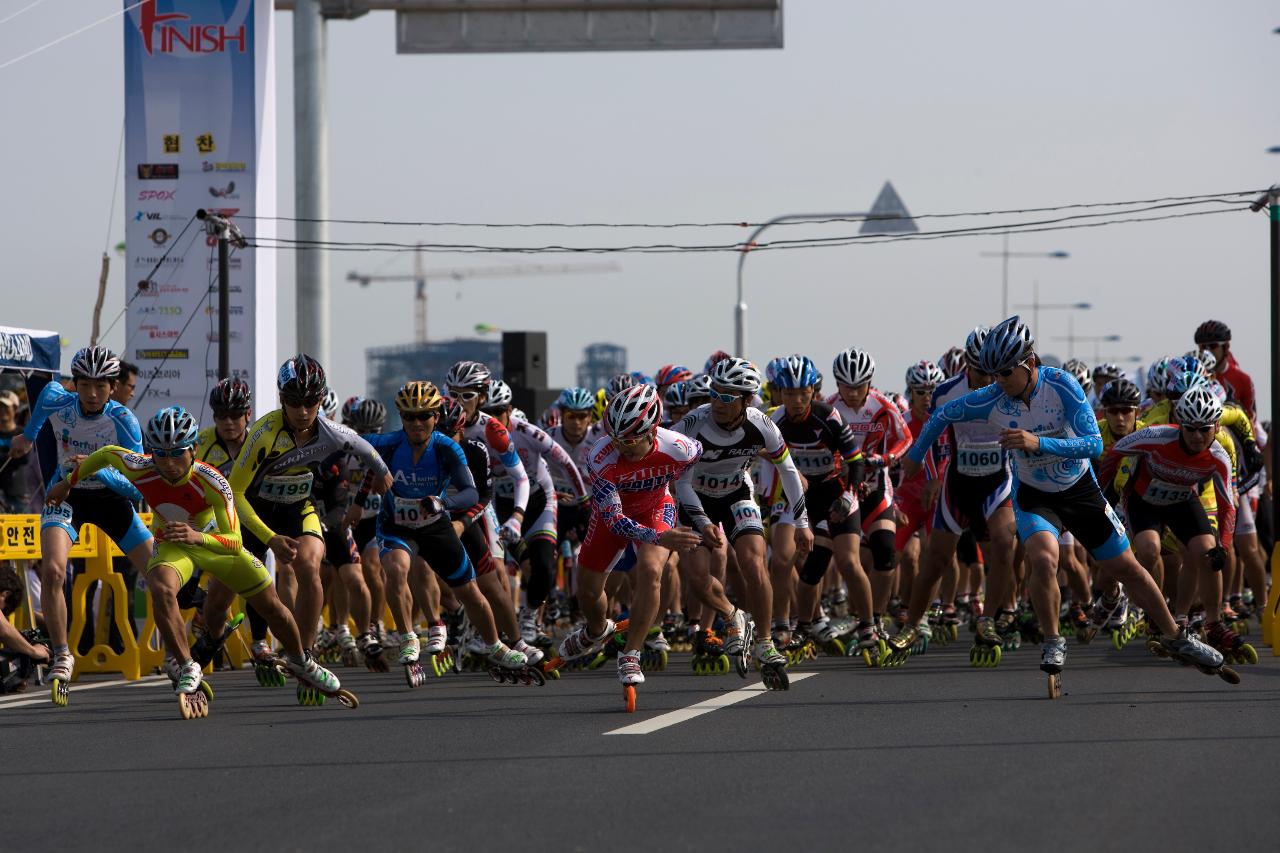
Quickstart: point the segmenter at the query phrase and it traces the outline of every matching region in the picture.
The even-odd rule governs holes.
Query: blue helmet
[[[979,360],[979,369],[988,374],[995,374],[1002,370],[1006,370],[1023,363],[1033,353],[1034,339],[1029,329],[1020,319],[1019,315],[1014,315],[991,329],[982,345]]]
[[[630,376],[636,381],[636,384],[652,385],[656,387],[656,385],[653,378],[642,371],[637,371],[630,372]]]
[[[583,387],[570,387],[564,389],[558,399],[557,406],[563,411],[593,411],[596,402],[595,394]]]
[[[776,385],[778,380],[777,378],[780,370],[785,366],[786,361],[786,357],[775,357],[768,362],[765,369],[765,380],[771,385]]]
[[[160,410],[146,423],[145,436],[148,448],[160,450],[174,450],[194,447],[198,441],[199,427],[192,415],[184,407],[175,405]]]
[[[691,382],[686,380],[670,384],[665,390],[663,396],[664,405],[670,408],[684,408],[689,406],[689,391]]]
[[[777,371],[776,384],[778,388],[793,389],[817,386],[821,380],[820,374],[811,359],[806,356],[794,355],[782,360]]]
[[[1169,373],[1165,390],[1168,397],[1179,397],[1190,389],[1207,383],[1204,377],[1190,370],[1183,370]]]

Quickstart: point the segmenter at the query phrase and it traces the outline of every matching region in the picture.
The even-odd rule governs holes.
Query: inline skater
[[[319,409],[328,392],[324,370],[318,362],[302,353],[286,361],[278,371],[277,384],[281,408],[262,416],[250,428],[248,438],[237,457],[229,477],[246,534],[244,547],[261,560],[270,549],[277,559],[277,585],[286,606],[290,606],[305,642],[314,638],[324,601],[320,577],[320,564],[325,552],[323,530],[312,493],[320,464],[339,453],[354,453],[368,471],[368,489],[380,494],[390,488],[392,480],[386,465],[366,440],[347,427],[320,416]],[[260,652],[270,653],[255,646],[255,659]]]
[[[921,625],[939,581],[951,568],[966,531],[981,545],[987,571],[987,608],[977,619],[972,661],[998,661],[995,650],[1003,645],[1002,637],[1014,631],[1014,600],[1015,519],[1010,500],[1012,485],[1008,454],[1001,448],[999,427],[983,422],[939,422],[936,437],[946,437],[943,445],[935,449],[927,425],[907,455],[903,465],[903,476],[912,477],[925,467],[927,500],[935,500],[932,528],[922,554],[904,629],[888,643],[898,658],[913,646],[922,632]],[[991,379],[980,366],[981,351],[989,331],[980,325],[969,332],[964,347],[965,370],[938,385],[932,397],[930,423],[950,404],[991,385]]]
[[[568,661],[598,650],[613,633],[616,625],[607,616],[605,579],[634,543],[637,563],[631,570],[632,593],[627,648],[618,657],[619,682],[632,690],[645,680],[641,667],[641,645],[657,618],[663,569],[671,552],[689,551],[700,544],[703,538],[688,528],[675,526],[676,507],[667,487],[699,460],[702,449],[697,442],[658,426],[662,407],[655,387],[639,384],[615,396],[605,413],[607,436],[596,442],[589,455],[588,474],[592,492],[592,515],[580,554],[575,593],[586,622],[562,639],[558,655]]]
[[[1136,466],[1124,488],[1124,505],[1130,529],[1134,532],[1134,549],[1140,562],[1149,567],[1159,557],[1162,531],[1166,526],[1186,549],[1194,576],[1180,578],[1175,617],[1182,626],[1187,623],[1187,610],[1197,590],[1206,611],[1206,641],[1224,655],[1235,654],[1243,642],[1222,620],[1223,574],[1235,527],[1235,509],[1232,499],[1232,464],[1226,450],[1216,437],[1223,406],[1206,385],[1196,385],[1181,395],[1174,411],[1175,424],[1146,427],[1117,441],[1103,463],[1102,481],[1111,482],[1123,457],[1135,457]],[[1218,522],[1216,535],[1199,495],[1199,485],[1212,481],[1217,498]]]
[[[235,498],[228,482],[215,467],[196,460],[198,425],[186,409],[176,406],[160,410],[146,425],[146,443],[150,452],[144,455],[118,446],[106,446],[89,455],[68,477],[51,488],[46,499],[56,506],[83,480],[108,467],[132,482],[155,512],[152,529],[158,545],[146,568],[147,585],[154,607],[156,624],[170,655],[180,663],[175,686],[185,716],[208,714],[193,710],[192,702],[202,680],[201,663],[193,659],[178,606],[177,593],[198,567],[219,580],[225,596],[211,588],[206,604],[209,653],[202,660],[209,661],[223,628],[233,593],[242,595],[261,613],[285,649],[284,663],[302,685],[333,696],[341,687],[333,673],[318,665],[304,648],[298,627],[278,597],[263,564],[242,548]],[[193,700],[202,709],[203,700]]]
[[[1215,320],[1207,320],[1198,326],[1194,334],[1194,341],[1198,348],[1209,351],[1216,359],[1212,374],[1227,390],[1228,396],[1240,405],[1252,420],[1257,421],[1256,396],[1253,379],[1241,369],[1231,347],[1231,330],[1225,323]]]
[[[1097,422],[1078,384],[1068,373],[1040,364],[1030,331],[1015,314],[992,329],[981,347],[979,367],[996,378],[993,385],[970,393],[936,410],[904,466],[909,472],[919,465],[919,455],[933,444],[948,424],[985,421],[1000,430],[1000,448],[1011,453],[1015,478],[1014,504],[1020,538],[1025,544],[1032,600],[1044,639],[1040,669],[1050,674],[1051,697],[1060,691],[1060,675],[1065,662],[1066,646],[1058,630],[1060,592],[1057,583],[1059,533],[1068,529],[1094,557],[1102,573],[1123,582],[1132,600],[1142,607],[1155,630],[1154,643],[1161,652],[1214,673],[1222,672],[1222,656],[1177,625],[1154,581],[1131,552],[1123,526],[1099,490],[1088,461],[1101,450]]]
[[[818,398],[820,375],[808,356],[791,356],[777,368],[777,384],[783,404],[770,415],[786,442],[796,468],[806,479],[805,507],[813,524],[814,547],[805,555],[803,538],[797,538],[797,507],[783,509],[771,529],[773,556],[770,567],[774,589],[789,590],[793,562],[803,560],[796,592],[799,639],[811,637],[819,644],[831,644],[839,634],[819,608],[819,587],[833,558],[848,588],[852,607],[860,617],[855,629],[857,648],[866,650],[879,643],[879,630],[872,620],[873,607],[870,583],[858,555],[861,527],[856,486],[864,480],[864,467],[852,432],[836,410]],[[773,631],[776,640],[784,639],[789,629],[785,609],[790,597],[776,594]]]
[[[711,378],[712,402],[689,413],[674,429],[702,445],[702,455],[676,483],[681,522],[701,533],[704,548],[696,548],[682,558],[681,568],[704,603],[724,616],[728,629],[723,653],[739,662],[739,675],[745,675],[745,652],[750,651],[759,665],[776,671],[787,662],[763,628],[770,623],[774,609],[774,592],[766,567],[766,549],[763,524],[748,469],[758,457],[777,467],[794,522],[798,550],[809,551],[813,540],[805,508],[804,487],[777,425],[764,413],[749,404],[761,388],[760,376],[753,365],[744,359],[730,357],[717,363]],[[733,547],[745,585],[745,599],[760,630],[753,649],[744,647],[748,640],[745,615],[730,603],[710,567],[713,559],[722,564],[728,559],[728,546]],[[728,535],[728,545],[721,533],[721,526]],[[772,674],[766,683],[777,684]],[[789,586],[781,594],[789,598]]]
[[[124,552],[138,573],[144,576],[152,553],[152,535],[134,510],[134,502],[141,497],[129,481],[113,470],[77,481],[75,490],[61,491],[66,500],[47,501],[41,516],[40,600],[54,660],[49,673],[53,703],[65,706],[76,662],[68,644],[67,608],[64,591],[68,554],[84,524],[95,524]],[[50,381],[40,393],[23,432],[12,439],[8,457],[17,460],[30,452],[41,429],[48,423],[56,438],[58,466],[45,489],[61,482],[84,456],[111,444],[137,453],[142,450],[140,429],[136,417],[123,405],[110,399],[121,371],[118,357],[104,347],[92,346],[78,350],[71,361],[71,373],[75,391],[67,391],[58,381]]]
[[[595,399],[590,390],[582,387],[564,388],[557,402],[562,414],[561,423],[550,431],[551,437],[572,460],[580,476],[587,468],[588,454],[594,442],[591,437]],[[559,501],[557,516],[558,537],[565,562],[566,572],[570,571],[576,557],[576,550],[584,540],[591,513],[589,500],[579,501],[572,483],[564,472],[552,470]],[[566,575],[566,587],[572,590],[572,579]],[[683,383],[677,383],[673,388],[681,387]]]
[[[384,576],[378,555],[379,547],[377,540],[377,517],[381,508],[382,496],[372,491],[357,488],[357,497],[364,495],[360,505],[360,517],[351,530],[360,556],[360,566],[370,602],[368,623],[359,624],[361,630],[356,639],[356,645],[366,664],[372,671],[386,671],[386,665],[382,658],[383,644],[381,617],[386,607]],[[387,419],[387,410],[383,403],[375,399],[359,398],[351,409],[349,426],[363,437],[383,432]],[[431,625],[427,651],[433,653],[443,650],[446,638],[443,634],[443,628]],[[352,485],[363,484],[364,471],[352,461],[349,467]]]
[[[909,477],[904,474],[895,492],[895,501],[903,520],[897,527],[893,549],[902,556],[902,581],[910,583],[913,589],[919,565],[923,533],[929,529],[929,520],[938,489],[927,485],[938,481],[938,471],[933,469],[927,481],[923,470]],[[931,403],[935,388],[947,380],[943,372],[934,362],[923,360],[911,366],[906,372],[905,380],[909,401],[908,417],[906,424],[913,441],[918,437],[929,417]],[[909,616],[909,605],[905,605],[895,617],[905,624]],[[927,466],[933,463],[933,456],[928,454],[925,458]],[[902,595],[910,602],[909,589],[903,589]],[[955,611],[955,605],[948,603],[952,615]]]
[[[525,585],[526,602],[519,615],[522,639],[527,643],[550,648],[550,639],[540,630],[538,617],[554,583],[557,564],[558,507],[557,490],[550,468],[559,470],[567,483],[573,504],[584,504],[588,498],[586,487],[572,457],[543,430],[512,414],[512,391],[503,380],[490,380],[483,411],[507,429],[530,484],[530,493],[526,511],[521,520],[520,538],[507,543],[518,556],[517,563],[528,561],[528,576]],[[495,506],[500,522],[506,523],[514,508],[514,482],[501,464],[494,466]],[[513,548],[522,541],[524,548]]]
[[[399,662],[409,668],[417,665],[421,649],[404,592],[409,574],[411,557],[420,556],[452,591],[485,643],[489,663],[506,670],[525,670],[527,655],[506,646],[499,638],[492,611],[476,584],[475,569],[451,522],[450,513],[474,507],[479,496],[463,451],[450,437],[434,429],[444,401],[431,382],[410,381],[397,392],[396,403],[403,425],[397,432],[367,437],[392,473],[394,484],[383,501],[378,522],[381,563],[387,575],[388,601],[401,638]],[[444,497],[450,484],[457,488],[454,494]]]
[[[894,587],[897,558],[895,547],[897,525],[893,505],[894,490],[889,473],[911,446],[912,438],[897,404],[871,386],[876,363],[869,354],[856,348],[851,348],[835,356],[832,370],[838,393],[829,401],[852,431],[865,465],[866,479],[858,484],[859,500],[863,539],[872,559],[873,619],[879,624]]]

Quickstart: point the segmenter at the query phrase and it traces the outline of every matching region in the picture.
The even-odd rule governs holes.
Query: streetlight
[[[1058,310],[1079,311],[1090,310],[1093,306],[1088,302],[1064,303],[1042,303],[1039,299],[1038,281],[1034,285],[1032,304],[1017,304],[1012,307],[1016,310],[1022,310],[1030,308],[1033,312],[1033,323],[1032,327],[1037,334],[1040,330],[1039,317],[1040,310]],[[1073,315],[1068,315],[1068,336],[1072,336],[1074,332],[1073,325]]]
[[[1010,252],[1008,247],[1009,235],[1006,231],[1003,236],[1003,249],[999,252],[981,252],[980,255],[984,257],[1002,257],[1002,305],[1001,314],[1002,318],[1008,317],[1008,261],[1010,257],[1065,259],[1071,257],[1068,252],[1060,250],[1049,252]]]
[[[1101,359],[1099,352],[1099,344],[1103,342],[1117,342],[1122,340],[1122,336],[1117,334],[1096,336],[1085,336],[1070,334],[1071,335],[1054,337],[1053,340],[1064,340],[1068,342],[1070,356],[1074,356],[1074,346],[1075,342],[1092,342],[1094,346],[1094,361],[1096,365]]]

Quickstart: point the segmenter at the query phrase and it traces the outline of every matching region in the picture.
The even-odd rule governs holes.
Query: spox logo
[[[190,23],[190,16],[183,13],[171,13],[159,14],[156,9],[156,0],[148,0],[139,5],[137,21],[144,49],[148,55],[181,53],[194,54],[227,52],[233,45],[239,53],[245,53],[247,46],[246,30],[244,24],[232,30],[221,24],[200,24]]]
[[[137,201],[174,201],[176,190],[148,190],[140,190]]]

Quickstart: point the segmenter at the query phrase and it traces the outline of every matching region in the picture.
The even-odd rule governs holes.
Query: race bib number
[[[382,496],[370,492],[365,499],[361,507],[361,519],[367,519],[376,516],[380,510],[382,505]]]
[[[513,500],[515,496],[515,487],[514,480],[505,476],[495,481],[494,486],[494,492],[495,496]]]
[[[740,488],[743,482],[743,472],[739,469],[731,473],[718,474],[712,471],[696,473],[694,477],[694,489],[697,493],[710,496],[720,496],[728,494]]]
[[[826,473],[832,470],[835,464],[834,454],[826,448],[802,449],[792,448],[790,453],[798,470],[804,473]]]
[[[730,507],[733,520],[733,532],[740,532],[746,530],[763,530],[761,513],[756,503],[750,500],[743,500],[735,503]]]
[[[395,524],[408,528],[415,529],[424,527],[436,520],[439,515],[429,514],[420,499],[394,496],[393,519]]]
[[[302,474],[292,475],[267,476],[263,479],[259,488],[259,498],[276,503],[289,504],[298,502],[310,498],[313,482],[313,475],[310,471]]]
[[[1187,501],[1196,493],[1195,488],[1184,484],[1176,484],[1153,478],[1148,485],[1142,496],[1143,500],[1153,505],[1171,505]]]
[[[956,452],[956,468],[958,473],[969,476],[981,476],[994,474],[1002,470],[1004,466],[1004,460],[1002,451],[998,443],[986,443],[959,447]]]
[[[73,510],[69,503],[64,502],[56,505],[45,505],[41,514],[41,528],[57,524],[64,524],[72,528]]]

